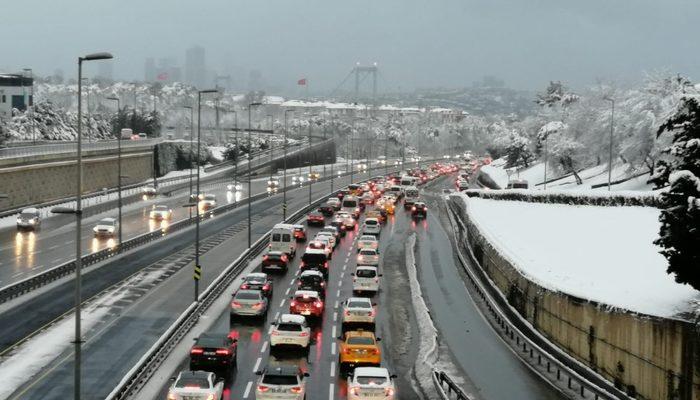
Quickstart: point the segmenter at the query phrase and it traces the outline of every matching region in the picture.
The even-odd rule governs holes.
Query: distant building
[[[149,57],[145,59],[144,70],[144,80],[147,82],[151,82],[155,81],[156,77],[156,68],[155,61],[153,57]]]
[[[33,99],[31,95],[33,83],[33,78],[23,76],[16,74],[0,74],[0,118],[11,118],[13,108],[24,111],[27,107],[27,102],[29,106],[33,106]]]
[[[195,46],[186,50],[185,57],[185,78],[186,82],[200,88],[204,87],[207,82],[207,72],[205,56],[205,49],[200,46]]]

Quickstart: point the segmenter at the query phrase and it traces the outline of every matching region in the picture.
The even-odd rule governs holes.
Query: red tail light
[[[350,316],[350,311],[346,310],[345,313],[346,316]]]
[[[191,350],[191,354],[194,355],[198,355],[203,354],[204,350],[203,348],[192,348]]]
[[[305,262],[303,261],[301,261],[300,266],[300,267],[304,267],[305,266]]]
[[[262,307],[264,303],[262,302],[258,302],[260,303],[257,303],[253,305],[252,306],[253,309],[258,309],[262,308]]]
[[[243,284],[242,286],[241,284],[241,289],[248,289],[249,287],[249,285],[247,284]]]
[[[372,310],[371,312],[370,310],[369,316],[373,317],[376,316],[376,310]]]
[[[377,348],[373,349],[373,354],[375,355],[379,355],[380,353],[379,349],[375,349]]]
[[[314,304],[316,308],[321,308],[323,306],[323,302],[319,301],[316,301]]]
[[[217,349],[216,351],[216,355],[230,355],[230,351],[227,349]]]
[[[238,308],[242,307],[241,303],[237,302],[238,301],[234,301],[231,303],[233,308]]]
[[[412,208],[412,211],[416,211],[416,207],[414,205]]]
[[[320,286],[323,287],[325,287],[326,283],[325,285],[325,282],[321,282]]]
[[[309,336],[309,332],[304,331],[300,333],[301,338],[302,337],[306,337]]]
[[[344,354],[349,354],[347,355],[351,354],[351,350],[349,348],[345,348],[344,350]]]
[[[286,255],[283,255],[281,258],[282,261],[287,262],[288,258]]]
[[[394,389],[392,388],[385,388],[385,396],[393,396],[394,394]]]
[[[262,385],[258,385],[257,390],[261,392],[266,392],[270,389],[268,388],[270,387]]]
[[[263,286],[263,290],[266,291],[270,289],[270,285],[269,284],[266,284]]]
[[[350,392],[355,396],[359,396],[360,392],[360,389],[358,387],[354,387],[350,389]]]
[[[379,282],[379,278],[377,277],[374,278],[375,283],[378,283]]]
[[[269,256],[268,255],[264,255],[263,258],[263,260],[268,260],[269,258]]]
[[[293,387],[289,390],[293,393],[298,394],[302,392],[302,388],[297,386]]]
[[[328,261],[324,262],[324,268],[328,269],[328,262],[326,262]]]
[[[272,331],[271,335],[273,336],[277,336],[281,334],[277,331]]]
[[[291,307],[296,307],[297,305],[296,301],[291,301],[290,306]]]

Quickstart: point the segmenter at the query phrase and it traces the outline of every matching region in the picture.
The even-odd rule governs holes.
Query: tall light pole
[[[121,148],[121,143],[122,139],[120,133],[117,133],[118,155],[118,183],[118,234],[120,247],[123,241],[122,230],[122,193],[121,189],[123,176],[122,175],[122,168],[121,157],[122,153]],[[108,97],[105,99],[115,101],[117,102],[117,118],[120,114],[120,99],[116,97]]]
[[[356,123],[356,120],[353,118],[349,142],[350,146],[350,170],[351,184],[354,183],[354,161],[353,156],[354,156],[353,152],[354,142],[354,135]]]
[[[75,269],[76,273],[75,296],[75,334],[73,343],[75,347],[74,354],[74,400],[80,400],[81,396],[81,346],[82,342],[81,333],[81,274],[82,262],[81,258],[82,254],[81,244],[82,210],[81,206],[82,196],[82,98],[82,65],[84,61],[91,61],[109,59],[114,57],[109,53],[94,53],[78,58],[78,112],[77,135],[76,192],[76,205],[74,210],[66,207],[56,207],[52,209],[52,213],[67,214],[74,214],[76,218],[76,254]]]
[[[270,114],[265,115],[270,118],[270,142],[269,140],[270,146],[270,174],[270,178],[272,178],[274,170],[273,165],[273,137],[274,133],[273,124],[273,116],[274,115]]]
[[[548,140],[549,132],[545,130],[544,145],[544,186],[543,190],[546,190],[547,186],[547,173],[548,153]]]
[[[197,149],[196,164],[197,168],[196,185],[196,196],[193,200],[191,196],[189,207],[194,202],[196,211],[195,234],[195,252],[194,291],[194,301],[198,303],[199,287],[199,280],[198,278],[201,274],[201,266],[199,262],[200,222],[200,213],[199,209],[200,199],[200,163],[201,141],[201,98],[202,94],[217,93],[217,90],[213,89],[209,89],[205,90],[198,90],[198,94],[197,137]]]
[[[35,102],[34,95],[33,74],[33,70],[30,68],[24,68],[22,72],[29,73],[29,77],[32,82],[31,89],[30,98],[29,102],[25,101],[25,107],[27,107],[27,110],[30,110],[32,133],[32,138],[35,145],[36,143],[36,129],[34,117],[34,106]],[[29,109],[29,103],[31,103],[31,109]]]
[[[609,155],[608,178],[608,182],[607,186],[609,192],[611,189],[611,180],[613,157],[613,145],[614,123],[614,114],[615,102],[613,98],[609,97],[605,97],[604,99],[611,102],[610,132],[609,149]]]
[[[284,150],[283,165],[283,221],[286,221],[287,202],[286,197],[287,175],[287,147],[288,129],[288,125],[287,114],[290,112],[294,112],[294,110],[288,109],[284,111],[284,139],[283,150]]]
[[[309,206],[312,202],[312,182],[313,184],[312,175],[313,177],[312,164],[313,164],[311,158],[309,158],[309,177],[308,181],[309,185]],[[309,157],[311,157],[311,147],[312,137],[311,118],[309,120],[308,139]]]
[[[252,131],[251,112],[252,107],[257,107],[263,104],[260,102],[253,102],[248,105],[248,148],[248,195],[247,215],[248,221],[247,227],[248,239],[248,248],[252,247],[251,220],[251,198],[252,192],[251,165],[252,158],[251,155],[252,151],[251,129]]]
[[[239,147],[239,139],[238,141],[239,136],[237,118],[237,111],[231,109],[230,112],[234,113],[234,131],[235,149],[234,172],[234,192],[233,194],[234,202],[236,202],[236,192],[238,192],[238,165],[239,159],[238,157],[240,152]]]
[[[189,162],[190,166],[189,171],[189,196],[190,200],[192,199],[193,187],[193,170],[192,166],[193,162],[193,148],[194,126],[194,107],[186,105],[182,108],[190,110],[190,120],[191,124],[190,131],[189,156]],[[190,219],[191,217],[191,211],[190,209]]]
[[[87,104],[86,105],[86,112],[88,120],[89,122],[90,114],[90,101],[89,90],[89,86],[87,87],[86,100]],[[87,133],[88,142],[90,143],[91,141],[91,135],[90,126],[88,126]],[[81,82],[82,81],[84,80],[88,85],[88,79],[86,76],[85,78],[81,78]],[[79,85],[79,90],[82,90],[80,83]]]

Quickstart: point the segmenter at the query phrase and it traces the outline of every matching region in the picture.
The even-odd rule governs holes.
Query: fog
[[[364,64],[378,63],[380,72],[379,85],[382,91],[409,91],[416,88],[469,86],[484,75],[495,75],[512,88],[533,90],[542,88],[549,80],[563,80],[576,88],[602,78],[622,81],[639,80],[643,72],[663,68],[697,78],[700,65],[700,52],[695,45],[700,34],[700,3],[696,0],[593,0],[582,2],[555,0],[357,0],[353,1],[285,0],[232,1],[228,0],[200,0],[193,2],[165,0],[64,0],[36,2],[6,1],[2,5],[3,20],[0,24],[0,71],[11,72],[28,67],[43,75],[62,69],[68,77],[74,77],[77,56],[92,51],[111,51],[114,55],[114,78],[127,80],[144,79],[144,58],[170,57],[183,67],[185,49],[197,44],[205,47],[207,67],[217,74],[231,74],[236,88],[247,88],[250,69],[260,70],[262,90],[294,93],[298,78],[307,77],[311,93],[328,93],[340,83],[358,61]],[[86,72],[93,75],[98,68],[90,64]]]

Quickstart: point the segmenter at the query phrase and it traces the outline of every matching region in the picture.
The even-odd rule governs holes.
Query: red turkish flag
[[[157,75],[157,80],[161,80],[161,81],[169,79],[168,78],[168,73],[164,72]]]
[[[306,85],[307,83],[307,79],[305,78],[301,78],[303,79],[299,79],[297,83],[299,85]]]

